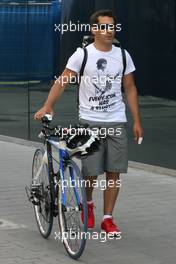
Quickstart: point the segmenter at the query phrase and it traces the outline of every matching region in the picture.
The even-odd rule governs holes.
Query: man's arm
[[[52,86],[47,99],[43,107],[36,112],[34,116],[34,119],[41,119],[46,113],[53,115],[54,113],[53,108],[57,100],[61,95],[65,89],[68,85],[72,77],[76,75],[77,73],[73,71],[66,68],[63,72],[61,76],[56,80],[53,86]]]
[[[137,141],[139,137],[143,137],[143,130],[141,124],[138,101],[137,90],[134,79],[132,72],[131,74],[124,75],[123,80],[123,85],[125,93],[130,110],[133,118],[134,123],[133,127],[133,131],[135,138],[136,142]]]

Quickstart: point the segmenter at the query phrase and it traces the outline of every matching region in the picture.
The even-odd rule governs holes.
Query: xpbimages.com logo
[[[89,187],[98,188],[103,191],[107,189],[114,188],[120,188],[122,184],[121,179],[117,179],[115,182],[111,179],[108,180],[104,179],[99,180],[97,179],[92,180],[92,182],[88,181],[90,180],[80,179],[76,180],[68,179],[70,180],[65,179],[64,180],[60,180],[56,183],[57,185],[62,187],[63,192],[64,192],[64,188],[76,188],[74,187],[80,188],[85,187],[85,188]]]
[[[82,23],[79,22],[81,21],[78,21],[75,23],[71,21],[69,21],[69,23],[54,24],[54,31],[57,32],[58,32],[63,35],[66,32],[91,32],[91,29],[95,31],[101,30],[101,34],[106,34],[108,30],[109,31],[114,31],[119,32],[122,30],[121,23],[115,24],[103,24],[105,23],[99,24],[95,24],[91,25],[87,23],[88,24]]]
[[[94,135],[94,136],[98,136],[100,138],[105,138],[108,136],[121,136],[123,131],[122,128],[123,127],[107,127],[109,128],[103,127],[93,127],[90,129],[82,127],[83,128],[77,128],[71,126],[71,125],[67,128],[57,128],[55,132],[63,137],[68,136],[66,135],[75,136],[82,136],[88,135],[88,136],[92,135],[92,130]],[[105,100],[107,101],[108,99],[109,101],[108,96],[101,97],[100,99]],[[94,97],[90,97],[90,102],[93,98]],[[98,98],[97,99],[98,101]]]
[[[109,233],[103,232],[105,231],[97,232],[96,231],[90,232],[77,232],[74,230],[71,229],[67,232],[55,232],[55,240],[61,240],[63,242],[65,240],[69,240],[84,239],[95,240],[99,240],[101,242],[106,242],[113,239],[120,240],[121,238],[121,232],[116,233],[116,235],[113,235]]]
[[[119,84],[119,86],[122,82],[122,77],[123,77],[121,73],[114,75],[116,76],[107,75],[97,76],[96,74],[92,76],[80,76],[79,74],[75,76],[73,76],[70,72],[68,76],[61,75],[60,77],[54,76],[55,82],[63,86],[64,85],[68,83],[72,84],[76,84],[80,83],[86,85],[101,85],[101,87],[106,87],[108,83],[110,85],[115,84]]]

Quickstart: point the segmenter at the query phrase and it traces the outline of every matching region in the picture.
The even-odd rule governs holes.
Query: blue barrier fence
[[[0,3],[0,81],[35,80],[52,80],[56,70],[56,59],[59,53],[59,41],[60,37],[57,31],[55,35],[54,24],[60,23],[61,11],[61,3],[59,0],[51,1],[18,1],[11,3],[5,0]]]

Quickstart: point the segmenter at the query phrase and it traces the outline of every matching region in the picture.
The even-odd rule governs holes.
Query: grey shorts
[[[100,143],[99,150],[90,155],[81,158],[82,165],[82,169],[83,177],[90,176],[94,176],[103,174],[105,172],[111,172],[126,173],[128,168],[128,149],[126,128],[125,125],[127,123],[107,122],[99,122],[91,121],[80,119],[80,124],[89,124],[89,128],[101,128],[100,133],[101,131],[101,137]]]

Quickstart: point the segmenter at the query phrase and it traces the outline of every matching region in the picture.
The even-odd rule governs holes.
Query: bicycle
[[[40,138],[44,138],[44,145],[46,145],[46,150],[39,148],[35,151],[33,159],[32,170],[32,182],[30,188],[26,187],[26,191],[29,201],[33,203],[35,216],[39,231],[45,239],[49,237],[51,233],[53,225],[53,218],[58,216],[58,219],[62,241],[69,256],[74,259],[78,259],[82,254],[84,250],[86,242],[86,236],[84,235],[87,231],[87,203],[85,185],[79,167],[72,159],[76,154],[86,154],[91,148],[92,143],[98,142],[98,137],[91,132],[91,138],[84,144],[84,148],[81,146],[76,149],[72,149],[68,148],[70,140],[70,135],[63,136],[61,131],[65,131],[60,127],[51,128],[50,125],[52,118],[50,115],[46,115],[42,120],[43,129],[39,135]],[[58,155],[58,161],[53,154],[53,148],[55,149]],[[71,184],[65,187],[65,183],[69,183]],[[54,140],[56,137],[58,141]]]

